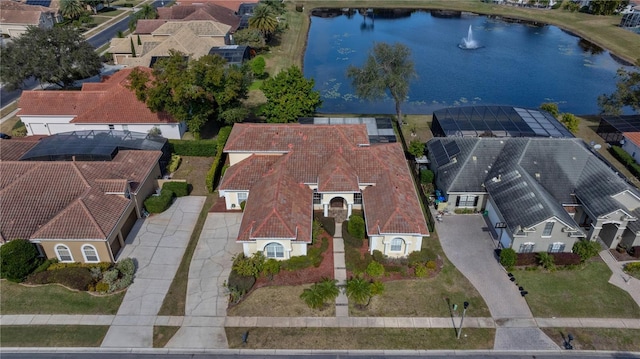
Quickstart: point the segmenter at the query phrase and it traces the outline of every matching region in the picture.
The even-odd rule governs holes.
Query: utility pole
[[[457,335],[457,339],[460,339],[461,333],[462,328],[465,315],[467,309],[469,305],[469,302],[465,301],[463,305],[463,311],[460,323],[460,326]]]

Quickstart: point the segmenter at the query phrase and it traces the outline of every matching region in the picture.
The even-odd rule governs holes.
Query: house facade
[[[580,139],[570,138],[452,138],[433,138],[427,145],[431,167],[436,175],[436,187],[445,194],[446,202],[440,204],[440,210],[473,209],[483,213],[503,248],[512,248],[518,252],[570,252],[576,240],[602,240],[610,249],[620,245],[627,247],[640,245],[640,226],[637,220],[640,213],[640,193],[621,178],[594,154],[591,148]]]
[[[640,163],[640,132],[624,132],[623,135],[623,139],[621,142],[621,146],[623,150],[633,157],[636,163]]]
[[[0,172],[4,174],[0,186],[0,205],[3,211],[0,221],[0,239],[2,243],[16,239],[27,239],[36,245],[42,255],[48,258],[56,258],[61,262],[76,262],[91,263],[115,261],[135,223],[142,215],[143,200],[155,191],[160,171],[158,160],[163,153],[159,151],[121,151],[110,161],[29,161],[5,160],[0,156]],[[8,147],[19,144],[20,140],[2,141],[3,150],[12,153]]]
[[[220,196],[224,198],[228,210],[245,208],[237,242],[243,243],[244,254],[248,256],[260,250],[269,258],[286,259],[298,255],[304,255],[313,238],[311,234],[314,210],[325,216],[349,217],[354,211],[363,211],[365,219],[370,251],[379,250],[387,256],[400,257],[421,249],[423,238],[429,234],[401,145],[397,143],[370,144],[365,125],[311,125],[289,124],[277,125],[235,124],[224,150],[228,156],[229,166],[218,188]]]
[[[2,0],[0,3],[0,37],[16,38],[20,36],[31,26],[38,27],[44,29],[51,29],[54,25],[62,20],[57,14],[56,10],[44,6],[30,5],[8,0]]]
[[[153,112],[142,102],[137,99],[135,93],[127,87],[129,82],[128,76],[133,69],[125,69],[117,72],[113,75],[100,83],[84,83],[81,91],[24,91],[19,101],[20,110],[17,115],[25,125],[28,135],[50,135],[74,131],[103,130],[114,130],[146,133],[153,132],[159,132],[163,137],[171,139],[180,139],[187,129],[186,124],[175,120],[165,112]],[[152,71],[147,68],[138,68],[144,71]]]

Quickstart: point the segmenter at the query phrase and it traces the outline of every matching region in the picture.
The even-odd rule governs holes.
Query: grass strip
[[[542,328],[543,332],[561,346],[569,333],[575,338],[571,343],[575,350],[598,350],[600,351],[607,350],[619,352],[615,356],[626,357],[622,351],[631,351],[636,352],[640,351],[640,341],[637,340],[640,338],[640,329],[612,328]]]
[[[197,245],[200,235],[208,214],[209,210],[217,197],[217,193],[213,193],[208,195],[202,208],[195,225],[184,255],[169,289],[167,294],[164,299],[158,315],[163,316],[185,316],[186,296],[187,290],[189,269],[193,255]]]
[[[495,329],[465,328],[460,340],[456,339],[455,329],[420,329],[398,328],[254,328],[225,327],[229,348],[256,349],[323,349],[344,350],[348,349],[373,350],[385,349],[389,350],[408,349],[436,350],[441,349],[493,349]],[[247,344],[242,343],[243,334],[248,331]]]
[[[63,325],[58,326],[46,325],[30,325],[26,326],[0,326],[0,346],[4,348],[11,347],[99,347],[110,326]]]
[[[4,315],[11,314],[77,314],[100,315],[112,315],[116,314],[125,294],[124,292],[105,296],[95,296],[85,292],[72,291],[61,286],[54,284],[33,287],[29,287],[3,280],[0,283],[0,314]]]
[[[153,348],[164,348],[165,346],[180,328],[179,326],[153,326]]]
[[[573,269],[564,269],[551,272],[544,270],[518,270],[513,272],[517,282],[521,286],[528,292],[526,299],[534,317],[628,318],[640,318],[640,308],[626,291],[608,283],[612,273],[605,263],[598,259],[587,262],[584,266]]]

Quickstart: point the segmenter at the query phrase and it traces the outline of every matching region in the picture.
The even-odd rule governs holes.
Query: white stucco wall
[[[637,163],[640,163],[640,147],[639,147],[634,143],[627,138],[625,136],[624,144],[620,147],[632,156]]]
[[[247,199],[249,191],[220,191],[220,197],[224,197],[225,199],[226,210],[237,210],[241,209],[240,202],[242,202],[238,200],[238,193],[240,192],[247,193]]]
[[[372,254],[375,249],[390,257],[404,257],[414,251],[420,251],[422,244],[422,236],[414,236],[403,234],[386,234],[388,235],[374,236],[370,236],[369,241],[370,253]],[[403,243],[400,251],[391,251],[391,243],[394,238],[399,238],[403,240]]]
[[[278,243],[284,247],[284,258],[275,258],[281,260],[286,260],[294,256],[301,256],[307,254],[307,248],[308,244],[303,242],[292,242],[291,240],[283,239],[259,239],[254,242],[243,242],[243,251],[245,256],[251,256],[255,253],[259,251],[263,252],[266,246],[271,243]]]

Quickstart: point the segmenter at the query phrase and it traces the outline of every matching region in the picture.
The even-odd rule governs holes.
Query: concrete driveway
[[[509,279],[506,272],[497,260],[494,253],[496,242],[491,236],[490,232],[482,230],[487,226],[482,215],[457,215],[453,214],[444,217],[442,222],[436,223],[436,227],[444,252],[449,259],[475,287],[484,299],[498,327],[496,333],[494,349],[518,349],[522,350],[535,349],[557,349],[558,347],[538,328],[526,301],[520,294],[519,290]]]
[[[227,340],[224,327],[228,302],[228,293],[223,284],[227,281],[232,265],[231,257],[242,252],[242,245],[235,242],[238,234],[242,216],[240,212],[230,212],[226,213],[209,213],[204,226],[190,266],[185,313],[185,318],[182,326],[165,347],[175,348],[227,349]]]

